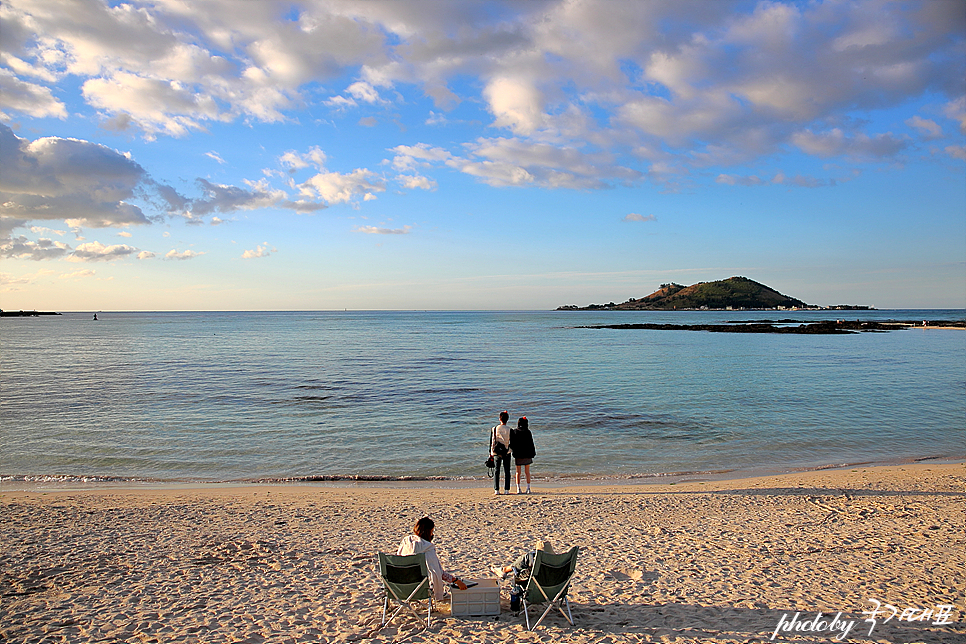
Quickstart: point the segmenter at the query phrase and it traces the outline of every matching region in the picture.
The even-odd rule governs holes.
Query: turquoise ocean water
[[[96,323],[87,312],[52,317],[0,319],[0,475],[6,481],[40,480],[237,481],[338,476],[484,478],[488,433],[500,410],[529,417],[538,453],[532,470],[537,477],[635,477],[690,472],[772,472],[863,463],[892,463],[926,459],[959,460],[966,455],[966,331],[915,329],[885,333],[826,336],[578,329],[575,325],[644,322],[690,324],[757,319],[964,319],[960,311],[775,312],[280,312],[100,313]]]

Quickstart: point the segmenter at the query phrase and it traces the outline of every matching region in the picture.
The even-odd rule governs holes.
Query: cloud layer
[[[368,0],[265,2],[155,0],[108,3],[102,0],[6,0],[0,7],[0,118],[68,118],[67,100],[81,101],[103,129],[141,133],[144,138],[183,137],[227,122],[272,123],[294,120],[309,105],[336,113],[358,112],[361,126],[374,125],[370,110],[425,102],[425,122],[445,125],[448,113],[463,104],[479,104],[484,119],[476,137],[446,146],[421,142],[390,146],[385,161],[393,176],[362,167],[339,173],[327,168],[326,152],[317,147],[286,152],[263,176],[234,186],[196,177],[193,198],[155,180],[130,155],[84,140],[50,137],[26,140],[0,124],[0,253],[9,257],[96,259],[136,254],[111,246],[75,248],[47,239],[13,238],[12,231],[31,222],[61,220],[74,229],[146,225],[176,215],[198,223],[219,215],[267,207],[312,214],[335,204],[360,205],[392,188],[437,190],[439,173],[457,172],[497,188],[596,189],[652,183],[672,189],[703,176],[731,186],[827,187],[848,178],[840,169],[809,177],[767,163],[791,154],[852,166],[902,163],[913,155],[933,155],[958,164],[966,158],[966,8],[960,0],[811,2],[548,0],[433,3]],[[922,113],[906,113],[891,126],[872,126],[867,114],[908,106],[912,100],[924,106]],[[368,227],[358,231],[383,234],[409,231]],[[206,155],[222,166],[226,161],[213,150]]]
[[[3,110],[39,116],[64,117],[66,109],[53,90],[66,77],[78,78],[83,99],[113,128],[137,128],[146,136],[184,136],[212,124],[242,119],[265,122],[283,121],[311,99],[316,84],[329,84],[350,74],[357,78],[322,102],[341,110],[399,100],[395,90],[415,87],[444,111],[468,100],[482,100],[500,136],[479,142],[458,168],[495,185],[589,186],[646,175],[648,164],[667,163],[694,166],[741,162],[791,146],[812,154],[840,154],[844,146],[873,147],[872,154],[896,156],[905,148],[900,136],[862,131],[861,121],[842,122],[843,113],[894,107],[915,96],[934,95],[952,111],[942,118],[963,124],[965,10],[959,0],[818,2],[616,2],[609,0],[433,3],[430,11],[421,2],[371,1],[236,2],[232,0],[133,2],[110,6],[98,0],[11,0],[3,4]],[[948,126],[925,114],[912,127],[933,138]],[[635,153],[638,167],[619,167],[600,156]],[[457,80],[467,76],[479,80],[470,93]],[[588,176],[585,166],[603,162],[603,169]],[[538,142],[557,151],[532,152]],[[339,186],[319,188],[341,194]],[[831,138],[839,145],[816,145]]]

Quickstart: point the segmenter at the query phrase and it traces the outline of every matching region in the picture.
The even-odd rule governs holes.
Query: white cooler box
[[[475,581],[478,585],[462,590],[451,588],[451,612],[452,616],[499,615],[501,611],[500,600],[500,585],[497,579],[481,579],[463,580],[467,582]]]

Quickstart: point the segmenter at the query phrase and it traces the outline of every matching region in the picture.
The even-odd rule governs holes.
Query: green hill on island
[[[732,277],[725,280],[705,282],[687,286],[671,283],[662,285],[656,292],[639,299],[631,299],[620,304],[611,303],[602,305],[592,304],[586,307],[570,306],[561,306],[556,310],[650,310],[739,309],[813,308],[800,300],[786,296],[769,287],[744,277]]]

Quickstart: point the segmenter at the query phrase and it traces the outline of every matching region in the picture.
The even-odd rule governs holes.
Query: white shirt
[[[402,540],[397,551],[397,555],[408,555],[425,553],[427,567],[430,573],[430,581],[436,601],[443,599],[444,582],[451,582],[454,578],[443,570],[435,550],[435,545],[414,534],[409,534]]]
[[[501,424],[495,427],[496,440],[502,443],[509,448],[510,442],[510,427],[504,424]],[[493,438],[492,434],[494,430],[491,430],[491,439]],[[492,450],[492,444],[491,447]]]

